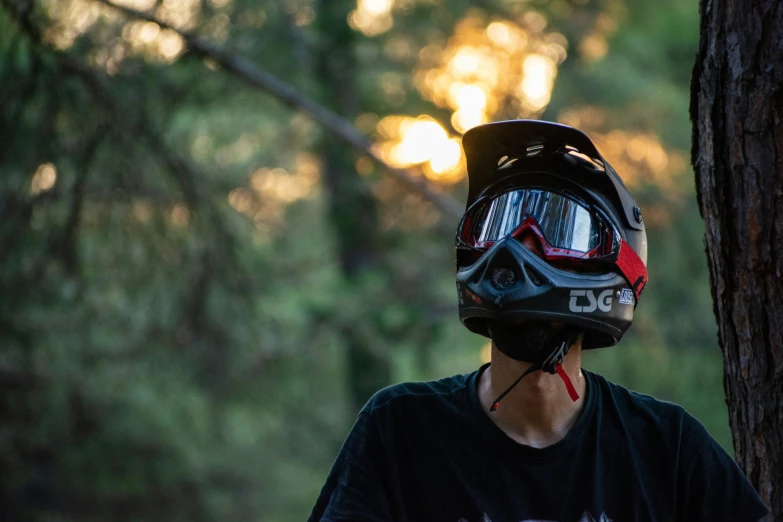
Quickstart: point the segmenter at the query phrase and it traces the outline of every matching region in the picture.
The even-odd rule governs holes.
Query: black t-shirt
[[[570,522],[711,521],[754,522],[769,512],[736,464],[708,434],[700,423],[679,406],[630,391],[584,369],[587,385],[584,409],[564,439],[541,450],[515,442],[493,423],[480,405],[477,390],[479,376],[487,364],[475,372],[426,383],[403,383],[381,390],[366,404],[343,446],[310,517],[309,521],[350,522],[402,521],[417,522],[500,522],[545,521]]]

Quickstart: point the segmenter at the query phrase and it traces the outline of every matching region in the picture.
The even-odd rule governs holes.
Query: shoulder
[[[372,414],[387,413],[391,410],[441,403],[448,403],[463,400],[464,392],[473,373],[461,374],[432,381],[416,382],[404,382],[389,386],[375,393],[362,410],[362,413]]]
[[[598,374],[590,373],[592,380],[599,389],[602,413],[606,420],[611,420],[611,416],[616,416],[618,422],[631,431],[644,433],[659,439],[663,437],[670,439],[675,438],[679,446],[679,437],[683,431],[695,431],[701,426],[682,406],[631,390],[610,381]],[[708,436],[702,427],[703,434]]]
[[[612,382],[599,374],[588,371],[593,381],[601,388],[602,394],[604,400],[608,399],[613,402],[619,407],[629,410],[628,413],[637,413],[641,415],[648,415],[656,417],[681,417],[688,414],[682,406],[674,403],[658,399],[652,396],[630,390],[621,385]]]

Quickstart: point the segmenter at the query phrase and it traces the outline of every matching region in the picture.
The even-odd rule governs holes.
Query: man
[[[756,521],[769,512],[736,465],[697,421],[678,406],[629,391],[579,367],[581,350],[616,345],[632,322],[634,310],[647,282],[646,235],[641,213],[623,183],[586,135],[575,129],[552,123],[520,120],[490,124],[471,129],[463,139],[470,181],[467,209],[457,232],[457,284],[461,322],[471,331],[492,338],[492,362],[473,373],[433,382],[396,384],[377,393],[362,410],[337,459],[311,515],[310,521],[511,522],[541,520],[564,522],[625,521]]]

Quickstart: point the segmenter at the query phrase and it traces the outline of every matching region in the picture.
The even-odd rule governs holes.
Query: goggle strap
[[[626,241],[622,240],[617,259],[615,263],[619,270],[632,287],[637,303],[648,281],[648,274],[644,264],[638,255]]]

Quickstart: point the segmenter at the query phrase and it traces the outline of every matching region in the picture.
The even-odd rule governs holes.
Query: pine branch
[[[419,192],[429,201],[449,216],[459,218],[463,211],[461,205],[453,198],[432,187],[424,178],[416,178],[407,171],[393,167],[381,158],[373,149],[372,142],[348,121],[304,95],[291,85],[271,74],[244,57],[223,50],[189,32],[181,30],[151,14],[115,4],[107,0],[94,0],[100,3],[118,10],[131,17],[155,23],[161,27],[175,32],[181,36],[192,53],[209,58],[220,64],[223,68],[253,85],[271,94],[289,107],[307,114],[315,121],[333,133],[361,153],[370,157],[386,171],[409,187]]]

